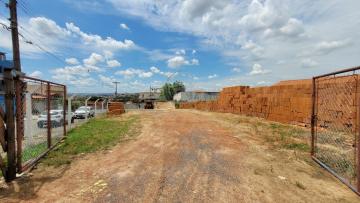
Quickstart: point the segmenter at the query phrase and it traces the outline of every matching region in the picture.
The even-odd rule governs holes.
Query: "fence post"
[[[72,101],[72,97],[69,97],[68,100],[68,127],[69,131],[71,128],[72,123],[71,122],[72,118],[71,111],[72,113],[71,107]]]
[[[101,111],[104,112],[104,104],[105,100],[103,100],[102,103],[102,107]]]
[[[32,102],[31,93],[26,93],[25,97],[26,105],[26,117],[25,132],[25,136],[29,141],[30,144],[34,143],[33,142],[32,125]]]
[[[356,146],[357,154],[356,152],[357,160],[357,166],[356,164],[357,170],[357,186],[357,192],[360,193],[360,102],[358,84],[359,86],[359,77],[357,77],[357,88],[356,95],[358,108],[356,108],[358,112],[357,113],[357,117],[356,115],[357,120],[356,121],[358,133],[357,137]]]
[[[63,121],[64,119],[63,124],[63,132],[64,130],[63,134],[64,138],[67,134],[66,127],[66,105],[67,95],[67,91],[66,86],[63,86],[64,90],[64,94],[63,97],[64,95],[63,104]],[[71,120],[68,120],[67,124],[68,123],[70,122],[71,124]],[[69,115],[71,115],[71,112],[68,112]]]
[[[100,100],[98,99],[97,99],[94,104],[94,113],[96,117],[97,111],[97,102]]]
[[[51,148],[51,127],[52,129],[51,122],[51,116],[50,112],[51,108],[51,91],[50,93],[51,89],[50,84],[51,83],[47,82],[47,138],[48,148]]]
[[[6,175],[5,177],[7,182],[14,180],[16,177],[16,154],[15,133],[15,129],[14,106],[14,93],[14,82],[13,77],[11,71],[13,69],[5,69],[4,72],[4,83],[5,95],[6,125],[6,129],[7,151],[7,166]]]
[[[85,100],[85,105],[87,109],[88,103],[88,102],[92,97],[91,96],[89,97]],[[85,115],[85,119],[87,122],[88,118],[88,114]]]
[[[314,156],[315,154],[315,123],[316,117],[315,113],[316,99],[316,80],[314,77],[312,80],[312,103],[311,120],[311,156]]]

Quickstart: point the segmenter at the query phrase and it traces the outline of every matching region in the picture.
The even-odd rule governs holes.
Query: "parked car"
[[[95,116],[95,112],[93,108],[91,107],[86,106],[82,106],[80,107],[75,111],[74,116],[75,118],[79,119],[83,119],[87,117],[89,117],[87,118],[93,117]]]
[[[51,127],[53,128],[62,126],[64,123],[63,110],[50,110],[50,117]],[[48,123],[47,118],[47,111],[43,111],[38,118],[37,123],[38,127],[41,128],[47,128]]]

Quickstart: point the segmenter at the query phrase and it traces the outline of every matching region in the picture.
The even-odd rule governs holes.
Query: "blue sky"
[[[219,90],[223,87],[237,85],[270,85],[280,80],[308,78],[314,75],[359,65],[360,53],[360,14],[357,10],[360,6],[360,0],[331,0],[325,1],[303,0],[175,0],[159,0],[155,1],[145,0],[51,0],[20,0],[19,10],[20,32],[26,39],[21,38],[22,68],[28,75],[67,84],[71,92],[114,92],[113,81],[120,81],[120,91],[125,92],[147,91],[150,85],[159,87],[167,81],[179,80],[184,82],[189,90]],[[0,34],[0,50],[11,54],[10,33],[2,28]],[[1,0],[0,21],[8,25],[6,18],[9,14]],[[25,44],[27,39],[55,54],[58,58],[53,57],[33,45]]]

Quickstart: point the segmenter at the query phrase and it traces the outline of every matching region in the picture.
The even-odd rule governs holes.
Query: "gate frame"
[[[355,152],[356,158],[356,172],[357,180],[356,178],[357,183],[356,188],[349,184],[347,180],[340,176],[333,170],[325,164],[315,157],[315,147],[316,149],[315,140],[315,129],[317,125],[316,104],[317,93],[316,84],[316,79],[324,78],[330,76],[335,76],[339,74],[348,73],[353,72],[353,75],[356,75],[355,71],[360,70],[360,66],[356,67],[345,69],[321,75],[315,76],[312,79],[312,99],[311,122],[311,156],[314,161],[329,172],[347,186],[358,195],[360,196],[360,97],[358,97],[358,90],[356,91],[355,102],[357,103],[356,114],[357,118],[355,124],[356,127],[355,132],[355,146],[356,154]],[[358,79],[356,85],[358,85],[359,81]]]
[[[21,166],[21,168],[19,168],[18,173],[21,173],[31,168],[36,165],[37,162],[46,155],[53,149],[64,139],[65,139],[67,135],[66,126],[66,115],[67,91],[67,87],[66,85],[53,82],[46,80],[41,79],[28,76],[22,76],[19,78],[23,81],[26,79],[40,82],[46,84],[47,104],[47,138],[47,150],[43,152],[35,158],[24,163],[22,163],[22,159],[18,159],[17,162],[20,162]],[[51,94],[51,85],[54,85],[63,87],[64,92],[63,93],[63,116],[64,120],[63,129],[63,137],[57,142],[53,144],[51,142],[51,123],[50,112],[51,104],[50,106],[51,97],[50,92]],[[19,141],[18,139],[19,146],[17,150],[20,157],[22,156],[22,139],[20,139]],[[16,103],[16,107],[21,109],[23,104],[22,104]],[[24,132],[24,126],[25,128],[24,122],[22,122],[20,128],[22,128],[22,132]],[[24,133],[23,135],[20,137],[24,137]]]

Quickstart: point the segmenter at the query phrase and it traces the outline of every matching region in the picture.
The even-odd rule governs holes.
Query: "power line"
[[[25,41],[25,43],[35,46],[39,49],[46,53],[63,64],[65,64],[65,59],[62,58],[58,56],[54,53],[53,53],[46,48],[43,48],[45,47],[39,44],[41,43],[33,42],[35,41],[30,38],[29,39],[25,37],[20,33],[19,33],[21,36]],[[30,35],[32,34],[26,29],[21,26],[20,27],[21,29]]]
[[[63,64],[65,64],[65,60],[61,58],[55,54],[38,44],[34,42],[30,39],[29,39],[23,35],[23,34],[19,32],[18,35],[22,37],[25,43],[28,44],[32,45],[36,47],[44,52],[49,55]],[[3,23],[0,23],[1,26],[8,31],[11,31],[11,27]]]

